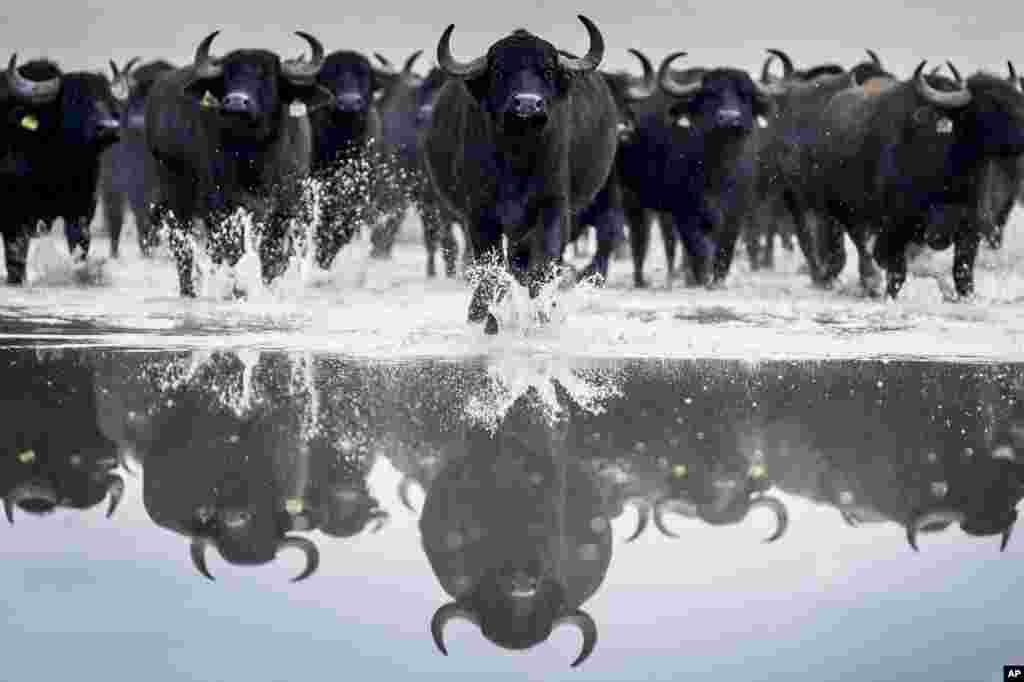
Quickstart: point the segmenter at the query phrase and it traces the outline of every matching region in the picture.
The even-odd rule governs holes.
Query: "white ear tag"
[[[768,127],[768,123],[767,119],[763,116],[757,116],[756,118],[757,126],[763,129]]]
[[[953,131],[954,125],[952,120],[947,117],[940,117],[936,123],[936,129],[937,133],[945,135],[951,134]]]
[[[300,118],[304,117],[308,115],[308,108],[304,102],[296,100],[289,105],[289,114],[291,117]]]
[[[686,116],[681,116],[676,120],[676,125],[683,128],[687,128],[691,127],[691,123],[690,119]]]

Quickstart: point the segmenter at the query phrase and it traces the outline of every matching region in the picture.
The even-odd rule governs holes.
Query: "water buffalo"
[[[662,93],[633,107],[638,124],[635,142],[622,150],[622,179],[645,207],[671,213],[678,235],[685,246],[694,280],[700,284],[721,285],[728,273],[737,236],[753,204],[757,178],[756,121],[771,115],[771,101],[767,92],[744,71],[725,68],[705,70],[699,78],[685,85],[668,76],[670,64],[685,53],[677,52],[662,61],[658,80]]]
[[[273,561],[282,549],[297,548],[306,554],[306,567],[293,581],[300,581],[312,575],[319,565],[319,552],[312,540],[294,533],[314,529],[321,512],[309,494],[312,487],[311,449],[307,441],[312,428],[308,410],[315,401],[310,387],[297,380],[294,364],[284,355],[262,356],[253,364],[232,353],[215,353],[203,363],[190,363],[190,371],[166,386],[157,404],[147,411],[151,434],[143,460],[144,473],[143,500],[147,512],[156,524],[189,538],[192,562],[200,574],[213,581],[206,559],[206,549],[213,546],[227,562],[239,565],[261,565]]]
[[[454,229],[457,217],[440,199],[428,176],[423,153],[423,145],[430,126],[437,97],[447,77],[439,67],[432,68],[424,78],[417,75],[411,70],[422,51],[416,51],[408,58],[392,85],[382,98],[380,104],[383,121],[383,145],[387,158],[396,164],[396,179],[403,192],[395,192],[418,211],[423,227],[423,235],[427,256],[427,277],[436,277],[436,252],[440,246],[447,277],[455,277],[457,269],[457,245]],[[389,223],[374,234],[376,251],[381,254],[390,253],[406,205],[403,210],[394,212]],[[472,256],[471,246],[467,243],[464,248],[463,263],[468,263]]]
[[[984,220],[986,193],[985,173],[991,163],[1014,162],[1024,151],[1024,96],[1015,82],[980,72],[948,92],[932,86],[921,62],[910,80],[873,88],[866,84],[833,97],[822,115],[813,181],[808,193],[818,211],[829,218],[823,222],[828,234],[822,242],[835,252],[845,230],[857,247],[861,260],[861,277],[867,287],[871,274],[871,256],[887,270],[886,295],[895,299],[906,280],[906,246],[924,240],[936,211],[949,206],[966,207],[953,235],[931,240],[934,247],[955,246],[953,274],[957,298],[973,295],[973,269],[980,238],[994,233],[995,223]],[[871,255],[866,245],[869,235],[877,234]],[[839,273],[833,268],[826,276],[833,278]]]
[[[124,480],[115,472],[119,462],[115,443],[102,434],[97,424],[92,371],[81,357],[59,351],[8,350],[3,353],[4,379],[0,402],[6,418],[4,455],[0,459],[0,491],[7,521],[14,525],[17,511],[42,515],[61,509],[88,510],[108,498],[107,518],[114,514],[125,490]]]
[[[378,220],[379,203],[387,197],[379,187],[387,171],[381,154],[382,120],[376,100],[389,85],[390,75],[375,68],[365,56],[357,52],[342,49],[327,56],[317,78],[320,87],[332,94],[332,104],[309,114],[313,132],[314,150],[312,168],[314,175],[324,183],[320,220],[316,233],[316,263],[323,268],[328,269],[340,249],[350,241],[361,226],[373,226]]]
[[[597,625],[580,607],[600,587],[610,563],[612,546],[611,527],[596,481],[566,449],[564,426],[549,426],[521,401],[495,433],[473,428],[466,433],[466,456],[447,464],[429,490],[420,521],[423,549],[443,589],[455,600],[437,609],[430,624],[436,647],[447,656],[443,628],[453,618],[465,618],[476,624],[487,639],[506,649],[526,649],[546,640],[555,627],[568,622],[583,630],[583,648],[572,664],[575,668],[589,657],[597,642]]]
[[[157,79],[146,102],[145,140],[157,162],[160,201],[150,211],[153,224],[168,223],[170,244],[177,262],[180,295],[195,297],[193,218],[202,218],[206,225],[207,250],[215,263],[235,264],[247,248],[242,235],[234,234],[226,219],[240,208],[251,210],[257,218],[262,278],[268,284],[284,272],[290,255],[289,222],[301,216],[302,181],[308,176],[312,161],[312,133],[308,114],[334,104],[335,96],[316,82],[324,61],[324,48],[313,35],[296,33],[312,46],[312,60],[284,62],[271,51],[256,49],[236,50],[218,59],[211,56],[209,50],[219,31],[205,37],[197,48],[193,64]]]
[[[74,262],[85,262],[91,242],[90,226],[96,210],[100,155],[118,139],[120,127],[117,104],[109,82],[103,75],[85,72],[63,73],[56,64],[45,60],[35,60],[19,66],[16,55],[12,55],[0,87],[0,115],[5,123],[0,133],[0,205],[4,206],[2,229],[6,261],[8,283],[19,285],[25,282],[29,241],[41,220],[48,230],[57,218],[63,218],[69,251]]]
[[[602,281],[607,279],[609,261],[615,248],[624,238],[623,226],[624,222],[623,190],[620,172],[622,147],[633,143],[636,132],[636,122],[630,106],[651,97],[657,90],[655,72],[648,58],[636,49],[630,51],[641,63],[644,75],[639,81],[627,72],[612,73],[602,72],[618,108],[618,127],[619,151],[605,185],[594,199],[593,203],[574,217],[570,241],[574,242],[581,236],[584,229],[592,225],[596,232],[596,250],[591,262],[581,274],[581,278],[599,275]]]
[[[145,102],[156,78],[162,74],[174,70],[175,66],[164,60],[151,61],[133,68],[139,58],[134,58],[120,69],[111,60],[114,88],[125,96],[121,111],[121,136],[119,142],[107,150],[101,158],[100,187],[105,225],[110,237],[111,257],[118,258],[126,205],[130,209],[135,221],[140,252],[145,257],[149,257],[159,238],[149,220],[149,204],[156,201],[155,162],[144,143],[145,113]]]
[[[449,43],[455,25],[450,25],[440,38],[437,50],[439,66],[450,78],[439,94],[424,145],[428,172],[440,196],[467,227],[476,258],[486,260],[502,258],[502,237],[507,237],[511,273],[536,297],[560,260],[571,231],[571,215],[590,205],[607,180],[616,153],[618,110],[606,82],[596,70],[604,54],[604,41],[599,30],[588,18],[579,15],[591,39],[587,54],[579,60],[564,56],[551,44],[521,28],[491,46],[486,55],[464,64],[453,59]],[[501,290],[495,277],[478,282],[469,307],[469,322],[485,322],[486,333],[498,333],[497,320],[488,307]]]

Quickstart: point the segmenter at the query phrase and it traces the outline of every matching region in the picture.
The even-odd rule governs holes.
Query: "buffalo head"
[[[19,67],[16,55],[11,55],[6,72],[6,87],[0,88],[0,114],[8,130],[8,138],[18,147],[31,148],[41,145],[60,145],[72,148],[104,149],[117,141],[120,130],[119,112],[120,106],[112,91],[110,82],[101,74],[82,72],[64,74],[55,63],[44,60],[31,61]]]
[[[114,61],[109,61],[112,73],[112,90],[115,96],[121,103],[121,116],[122,124],[125,129],[142,130],[144,126],[145,103],[153,83],[160,74],[171,71],[176,67],[164,60],[158,60],[136,67],[139,58],[135,57],[119,68]]]
[[[386,86],[388,81],[387,75],[372,67],[368,59],[358,52],[348,51],[335,51],[327,57],[317,78],[317,83],[332,94],[333,102],[332,111],[336,117],[346,117],[362,116],[366,114],[371,104]]]
[[[766,118],[772,114],[771,98],[767,89],[750,78],[745,71],[723,68],[706,71],[694,81],[684,84],[678,82],[671,77],[670,66],[678,58],[684,56],[686,52],[675,52],[664,59],[658,71],[658,82],[662,90],[678,100],[669,107],[668,115],[684,128],[693,125],[698,132],[706,134],[714,132],[721,133],[744,134],[751,132],[759,118]]]
[[[242,138],[265,139],[275,131],[287,108],[294,102],[300,102],[308,109],[317,109],[333,102],[333,96],[317,86],[317,78],[324,64],[324,48],[316,38],[302,31],[296,33],[310,45],[312,52],[311,60],[282,62],[278,55],[266,50],[250,49],[236,50],[220,58],[210,56],[210,46],[220,31],[214,31],[197,46],[191,76],[184,90],[205,109],[216,111],[221,127],[230,135]]]
[[[501,131],[507,134],[520,135],[544,129],[554,107],[567,97],[574,74],[594,72],[603,58],[604,42],[601,33],[589,19],[580,14],[579,18],[586,28],[590,39],[590,48],[583,58],[575,59],[562,54],[551,44],[521,28],[494,44],[485,55],[466,63],[456,61],[451,53],[450,40],[455,25],[450,25],[441,36],[437,49],[438,64],[447,75],[464,80],[470,92],[491,116]]]

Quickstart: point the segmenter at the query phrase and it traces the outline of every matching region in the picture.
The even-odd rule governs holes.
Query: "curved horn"
[[[571,624],[579,628],[583,635],[583,643],[580,653],[570,666],[574,668],[580,665],[592,654],[597,642],[597,627],[590,615],[577,608],[575,611],[559,618],[554,622],[554,628],[564,624]]]
[[[587,30],[590,45],[586,54],[582,59],[569,58],[563,55],[558,55],[559,65],[566,70],[583,73],[595,70],[602,61],[605,48],[603,37],[597,27],[585,16],[581,14],[578,18]]]
[[[374,525],[370,530],[370,532],[376,534],[386,526],[390,518],[390,515],[387,511],[378,509],[371,513],[370,518]]]
[[[935,66],[929,71],[929,76],[935,76],[939,75],[943,65],[939,64]]]
[[[379,53],[375,52],[374,56],[380,64],[391,72],[395,72],[395,69],[393,63],[385,57]]]
[[[666,512],[674,512],[686,516],[693,516],[694,512],[693,508],[675,499],[666,497],[660,499],[655,503],[653,516],[656,528],[665,536],[673,538],[678,538],[679,536],[669,529],[665,522],[664,516]]]
[[[35,103],[46,103],[54,100],[59,92],[62,78],[60,76],[43,81],[33,81],[22,76],[17,69],[17,55],[15,52],[10,58],[6,74],[8,83],[15,95],[20,98]]]
[[[115,474],[111,474],[107,478],[109,495],[110,499],[106,516],[108,519],[112,517],[119,505],[123,497],[125,490],[125,484],[123,479],[119,476]]]
[[[295,35],[305,40],[310,45],[311,55],[309,62],[292,62],[282,64],[282,72],[287,79],[299,85],[311,85],[321,70],[325,59],[325,50],[322,44],[317,38],[306,32],[296,31]]]
[[[209,571],[206,562],[205,553],[209,540],[202,538],[193,538],[190,548],[191,559],[193,564],[200,574],[212,581],[216,580]]]
[[[877,53],[869,48],[864,50],[868,55],[874,65],[880,69],[884,68],[880,59]]]
[[[626,501],[637,510],[638,516],[637,526],[632,535],[627,538],[625,542],[632,542],[642,535],[649,523],[652,510],[650,504],[642,498]]]
[[[15,522],[14,521],[14,506],[13,502],[9,496],[5,496],[4,499],[3,504],[5,515],[10,525],[13,526]]]
[[[924,100],[941,108],[959,108],[968,105],[972,98],[970,91],[965,89],[953,92],[942,92],[929,85],[924,78],[923,71],[927,61],[923,60],[915,70],[913,78],[917,92]]]
[[[1000,548],[1000,552],[1005,551],[1012,534],[1013,526],[1012,524],[1006,528],[1002,535]]]
[[[398,487],[398,496],[403,505],[415,514],[416,510],[410,499],[409,495],[412,487],[417,482],[410,476],[406,475],[401,480]]]
[[[783,66],[783,78],[789,78],[793,75],[795,68],[791,59],[785,52],[779,49],[769,48],[766,52],[779,58]]]
[[[135,56],[127,61],[121,70],[121,73],[125,75],[129,74],[134,67],[142,58],[138,56]]]
[[[1008,72],[1008,79],[1017,91],[1024,91],[1024,82],[1019,78],[1013,62],[1008,60],[1007,62]]]
[[[294,548],[303,551],[306,556],[306,566],[302,573],[290,581],[294,583],[302,581],[312,575],[317,569],[319,565],[319,551],[315,544],[310,540],[306,538],[297,536],[287,536],[278,543],[278,551],[290,548]]]
[[[843,519],[849,526],[854,527],[858,527],[860,522],[854,514],[850,511],[841,509],[840,512]]]
[[[946,64],[954,78],[955,81],[958,85],[962,83],[962,77],[960,73],[951,60],[947,60]]]
[[[919,551],[917,544],[917,536],[924,527],[936,523],[962,523],[965,517],[964,513],[953,510],[939,510],[931,512],[915,514],[907,525],[907,538],[908,542],[914,551]]]
[[[431,620],[431,633],[435,644],[437,648],[443,655],[447,656],[448,654],[444,641],[444,630],[448,622],[453,619],[461,619],[466,620],[479,627],[479,622],[477,616],[470,610],[453,602],[449,602],[438,609],[433,616]]]
[[[477,58],[467,63],[456,61],[451,53],[450,44],[451,35],[455,28],[455,24],[450,24],[442,34],[437,47],[437,58],[439,67],[448,75],[452,77],[466,79],[478,76],[486,69],[487,63],[486,55]]]
[[[411,74],[414,66],[416,62],[422,54],[424,50],[417,50],[410,55],[406,60],[403,66],[402,73],[403,76],[407,76]]]
[[[671,79],[670,66],[672,62],[688,53],[682,51],[678,51],[670,54],[663,60],[659,68],[657,78],[660,89],[673,96],[680,97],[684,97],[696,92],[702,87],[702,79],[696,81],[696,82],[685,85],[678,84]]]
[[[631,85],[626,89],[625,96],[626,100],[632,102],[643,100],[653,95],[657,90],[657,85],[656,76],[652,64],[644,54],[637,50],[630,48],[628,51],[636,57],[641,63],[643,70],[643,81],[641,85]]]
[[[112,74],[112,80],[116,80],[115,81],[121,77],[121,72],[114,61],[112,59],[108,61]]]
[[[777,524],[775,532],[762,542],[771,543],[781,538],[785,533],[788,527],[788,514],[786,509],[782,502],[773,497],[767,496],[763,496],[755,499],[748,508],[748,512],[756,508],[762,507],[773,511],[776,517]]]
[[[778,58],[774,55],[770,55],[763,63],[761,74],[761,82],[765,84],[772,82],[774,80],[771,75],[770,71],[772,63]]]
[[[201,79],[216,78],[222,74],[223,68],[216,61],[210,57],[209,51],[213,42],[220,32],[218,29],[205,37],[197,47],[194,58],[194,70],[197,77]]]

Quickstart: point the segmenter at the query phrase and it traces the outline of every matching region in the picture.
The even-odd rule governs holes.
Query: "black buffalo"
[[[485,637],[503,648],[523,650],[545,641],[556,626],[569,622],[583,630],[583,646],[572,667],[585,662],[597,643],[597,628],[592,618],[579,608],[600,587],[610,563],[612,546],[611,525],[595,478],[567,450],[564,426],[550,426],[521,400],[493,435],[484,429],[470,429],[466,434],[466,455],[449,463],[430,487],[420,521],[423,548],[442,587],[454,600],[435,611],[430,627],[436,646],[445,655],[444,626],[453,618],[466,618],[478,626]]]
[[[29,240],[35,233],[40,220],[48,230],[57,218],[63,218],[68,247],[74,262],[85,262],[91,241],[90,226],[96,210],[100,154],[117,141],[120,128],[118,105],[108,80],[103,75],[85,72],[63,73],[56,64],[45,60],[32,61],[18,67],[16,55],[12,55],[0,87],[0,201],[4,208],[2,228],[9,285],[25,282]]]
[[[0,406],[5,416],[4,453],[0,459],[0,491],[7,521],[14,525],[17,512],[43,515],[62,509],[88,510],[108,498],[107,517],[113,516],[125,490],[125,482],[116,471],[119,463],[116,444],[102,433],[97,423],[93,373],[81,356],[60,351],[8,350],[3,353],[4,380],[0,395]]]
[[[121,139],[103,154],[101,161],[100,187],[105,225],[110,237],[111,257],[119,257],[120,240],[126,207],[130,209],[135,221],[139,248],[144,257],[150,256],[159,238],[149,221],[149,204],[157,200],[153,193],[156,188],[154,161],[144,142],[145,116],[145,103],[153,84],[158,76],[176,67],[165,60],[151,61],[134,68],[137,57],[120,69],[112,62],[114,89],[123,99],[121,114]]]
[[[670,75],[670,64],[685,53],[673,53],[662,62],[658,78],[662,93],[633,107],[638,124],[635,142],[622,150],[622,180],[645,208],[669,213],[686,250],[693,279],[700,284],[721,285],[728,273],[737,236],[753,205],[757,179],[757,120],[772,115],[770,95],[743,70],[723,68],[701,71],[686,85]]]
[[[838,255],[845,230],[859,250],[862,280],[868,287],[873,274],[871,257],[887,270],[886,295],[896,298],[906,278],[906,246],[928,239],[934,248],[947,248],[951,242],[955,247],[953,276],[958,298],[973,294],[973,267],[981,237],[996,233],[995,222],[983,219],[989,188],[985,175],[992,163],[1014,163],[1024,151],[1024,97],[1017,84],[989,74],[976,74],[950,92],[937,88],[923,72],[923,61],[910,80],[872,88],[869,83],[834,96],[823,113],[814,163],[814,178],[807,190],[815,209],[825,217],[823,245]],[[949,207],[963,207],[963,214],[951,235],[928,235],[937,212]],[[839,269],[831,266],[825,276],[835,278]],[[870,254],[867,244],[870,235],[877,234]],[[831,257],[832,263],[841,263],[841,257]]]
[[[417,211],[423,226],[423,236],[427,254],[427,277],[436,277],[436,251],[440,247],[447,277],[455,277],[457,269],[457,244],[454,228],[458,218],[441,200],[431,182],[425,166],[423,145],[432,120],[435,103],[447,76],[439,67],[432,68],[424,78],[416,75],[412,68],[422,51],[416,51],[409,57],[380,102],[383,121],[383,145],[387,159],[395,164],[395,177],[398,182],[395,194],[404,201],[391,216],[391,222],[375,233],[375,250],[382,254],[390,253],[404,211],[410,203]],[[463,262],[468,263],[472,255],[471,246],[467,243],[464,248]]]
[[[320,87],[331,94],[333,103],[310,114],[313,131],[314,148],[312,168],[314,175],[324,183],[320,220],[316,233],[316,263],[323,268],[328,269],[340,249],[351,240],[361,226],[373,226],[378,222],[381,205],[387,203],[387,189],[381,185],[388,180],[385,161],[381,154],[382,120],[377,100],[389,86],[393,76],[374,67],[365,56],[355,51],[341,50],[327,56],[317,78]]]
[[[590,204],[607,180],[616,152],[618,111],[606,82],[596,71],[604,54],[604,41],[596,25],[580,15],[590,37],[590,49],[582,59],[567,58],[552,45],[522,28],[491,46],[486,55],[462,64],[452,57],[449,44],[454,25],[447,27],[437,47],[439,65],[451,79],[441,88],[425,144],[427,168],[440,196],[467,226],[476,259],[501,258],[503,237],[508,238],[510,270],[536,297],[561,258],[571,232],[571,216]],[[486,279],[478,284],[469,307],[470,322],[487,322],[486,332],[497,333],[497,321],[488,308],[497,289],[494,279]]]
[[[146,104],[146,141],[158,164],[159,200],[150,214],[154,224],[169,223],[169,240],[177,261],[180,293],[184,296],[195,296],[192,220],[201,217],[206,224],[207,247],[215,263],[236,264],[246,248],[241,235],[227,234],[226,219],[241,207],[254,212],[260,224],[259,251],[263,281],[270,283],[285,270],[291,250],[288,231],[290,221],[301,217],[302,181],[308,176],[312,161],[312,135],[308,112],[334,104],[334,95],[315,82],[323,64],[324,47],[312,35],[297,33],[312,46],[312,60],[283,63],[276,53],[257,49],[236,50],[220,58],[211,57],[209,49],[218,32],[211,33],[198,45],[193,64],[162,76],[154,85]]]
[[[620,173],[622,148],[633,143],[636,132],[636,122],[630,106],[652,96],[657,90],[655,72],[647,57],[635,49],[630,51],[641,63],[644,77],[639,81],[627,72],[610,73],[602,72],[618,108],[619,117],[617,126],[619,145],[615,163],[604,186],[595,198],[592,204],[575,216],[570,240],[574,242],[581,237],[584,229],[593,225],[596,233],[596,250],[592,261],[581,274],[581,278],[599,275],[602,281],[607,278],[609,261],[615,248],[624,238],[623,227],[625,223],[623,189]]]

